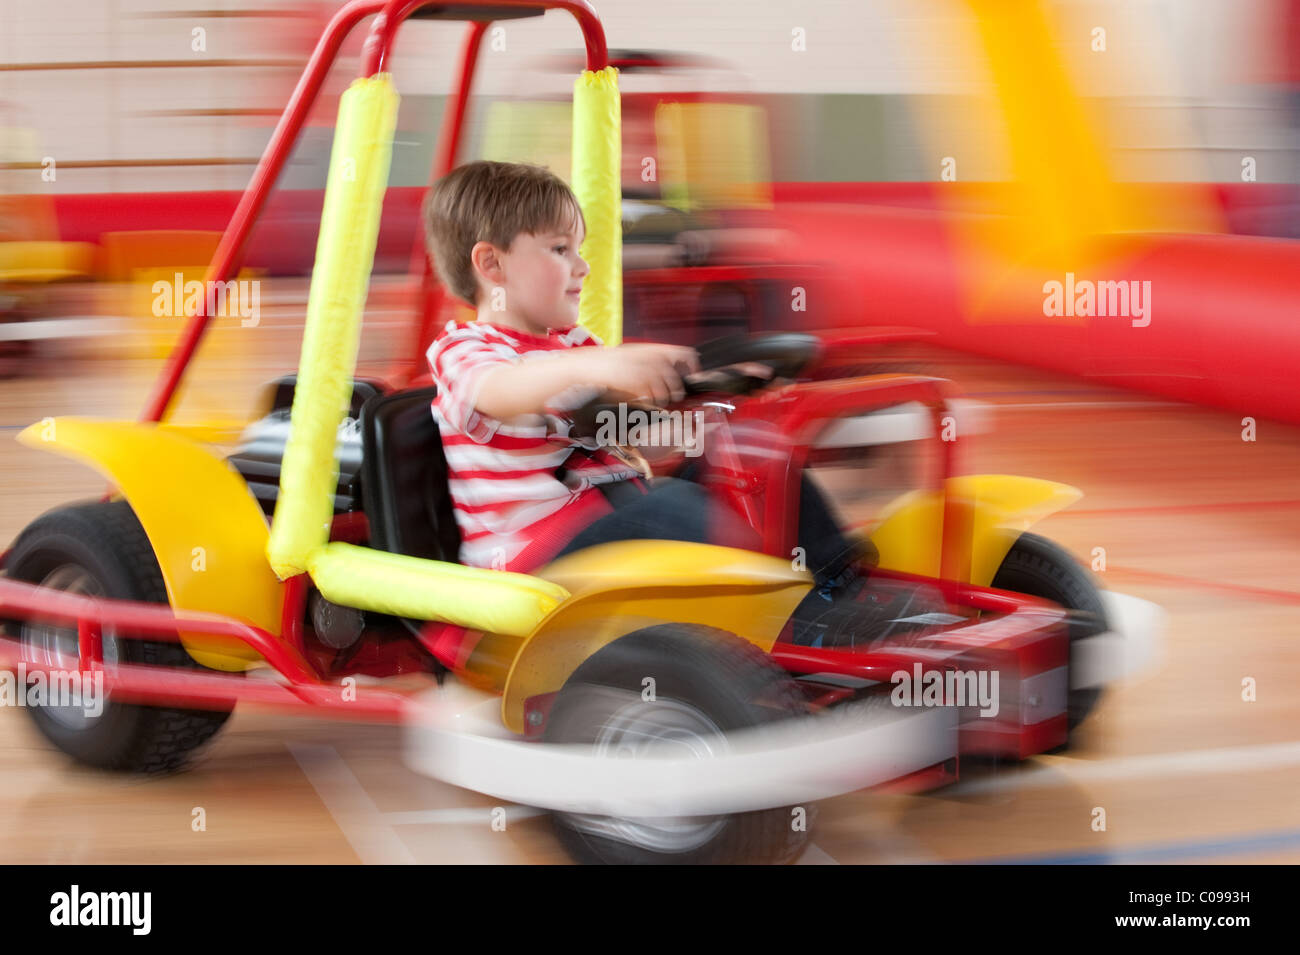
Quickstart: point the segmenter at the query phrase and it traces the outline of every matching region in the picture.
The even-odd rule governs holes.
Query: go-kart
[[[383,63],[401,22],[420,12],[471,19],[475,44],[491,19],[560,8],[576,16],[588,45],[585,102],[593,115],[618,115],[602,30],[589,5],[578,0],[508,0],[440,6],[409,0],[352,0],[331,22],[218,251],[211,278],[228,280],[243,242],[346,32],[375,13],[360,76],[342,102],[298,375],[273,386],[271,408],[230,457],[160,422],[209,319],[201,302],[139,423],[57,418],[28,427],[19,441],[84,461],[112,482],[108,498],[59,508],[34,520],[0,559],[3,663],[48,686],[77,677],[101,680],[108,697],[98,715],[53,699],[27,710],[54,746],[86,765],[143,773],[181,768],[241,703],[338,718],[404,721],[412,727],[411,764],[455,784],[553,810],[563,844],[582,861],[793,861],[808,843],[813,800],[870,786],[927,787],[955,779],[970,754],[1019,759],[1063,745],[1108,678],[1109,607],[1067,554],[1024,530],[1079,495],[1061,484],[1002,476],[954,476],[946,382],[908,375],[808,380],[831,344],[793,333],[726,339],[700,347],[702,368],[733,368],[696,381],[682,409],[707,419],[710,434],[698,479],[762,535],[760,550],[649,539],[602,544],[524,571],[462,566],[430,386],[356,378],[356,347],[397,106]],[[869,452],[879,443],[882,411],[917,405],[930,423],[937,465],[928,484],[893,503],[869,534],[877,556],[866,579],[896,594],[924,588],[942,600],[895,639],[806,646],[789,640],[790,615],[814,584],[795,551],[799,477],[810,461]],[[576,187],[586,209],[618,195],[615,159]],[[416,696],[354,679],[430,673],[439,688]],[[998,698],[986,707],[961,694],[965,678],[997,673]],[[588,213],[590,241],[617,243],[618,219]],[[769,366],[773,381],[733,371],[749,361]],[[895,699],[899,673],[916,682],[913,697]],[[617,139],[587,116],[588,139]],[[616,257],[593,255],[590,281]]]

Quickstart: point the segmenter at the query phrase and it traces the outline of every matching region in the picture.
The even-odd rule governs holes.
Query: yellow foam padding
[[[525,636],[570,595],[564,587],[529,575],[478,568],[387,553],[335,541],[314,549],[307,564],[312,580],[325,598],[339,605],[421,620],[439,620],[486,632],[515,636]]]
[[[580,322],[608,346],[622,343],[621,105],[615,68],[607,67],[599,72],[584,71],[575,83],[572,168],[571,184],[582,208],[587,230],[581,253],[590,266],[590,273],[584,280],[579,309]]]
[[[283,458],[279,494],[267,552],[273,571],[283,579],[306,571],[308,554],[327,541],[337,479],[336,434],[349,406],[363,309],[374,257],[383,197],[387,182],[399,98],[387,73],[373,77],[357,79],[343,95],[330,164],[297,381],[291,413],[291,433]]]

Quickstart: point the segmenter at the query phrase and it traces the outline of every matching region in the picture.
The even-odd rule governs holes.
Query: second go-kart
[[[699,382],[681,410],[702,415],[711,436],[699,479],[762,534],[760,551],[666,541],[624,541],[585,550],[527,572],[463,567],[428,385],[357,379],[355,356],[398,103],[384,63],[400,25],[414,15],[469,19],[473,50],[490,20],[560,8],[578,19],[589,57],[575,96],[575,187],[590,222],[585,320],[617,322],[617,217],[595,214],[618,206],[617,88],[596,14],[581,0],[502,0],[446,6],[410,0],[352,0],[328,27],[219,248],[209,279],[225,281],[345,34],[373,14],[360,77],[343,97],[298,373],[274,387],[272,407],[231,457],[161,423],[208,320],[201,302],[139,423],[61,417],[31,426],[19,440],[85,462],[112,482],[109,498],[59,508],[32,521],[4,555],[0,595],[4,663],[52,681],[76,674],[101,678],[108,695],[99,714],[54,702],[27,710],[53,745],[88,766],[157,773],[181,768],[241,703],[338,718],[404,721],[412,728],[411,764],[457,785],[553,810],[563,844],[581,861],[793,861],[809,841],[814,800],[870,786],[927,787],[956,779],[968,754],[1019,759],[1063,745],[1114,670],[1104,648],[1117,640],[1115,611],[1066,553],[1025,529],[1079,494],[1061,484],[1004,476],[955,476],[952,443],[939,440],[949,386],[935,379],[901,376],[808,380],[826,345],[806,335],[782,334],[723,340],[702,348],[704,367],[766,362],[776,381],[720,375]],[[927,484],[893,503],[871,529],[870,585],[902,599],[924,590],[930,603],[901,631],[819,646],[792,642],[786,626],[813,580],[792,556],[800,474],[822,457],[851,457],[880,443],[881,410],[915,405],[931,424],[937,466]],[[439,687],[418,695],[344,679],[428,673]],[[962,679],[997,674],[997,699],[961,698]],[[899,672],[939,693],[892,699]]]

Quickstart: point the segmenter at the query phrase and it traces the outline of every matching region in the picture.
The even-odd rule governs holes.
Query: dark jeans
[[[615,510],[592,523],[567,544],[557,557],[593,546],[620,540],[651,539],[717,544],[760,551],[762,537],[725,503],[714,499],[704,487],[689,479],[699,473],[688,468],[681,478],[657,478],[645,493],[629,480],[601,488]],[[803,549],[805,567],[812,573],[815,585],[793,613],[795,643],[813,642],[801,637],[827,608],[834,594],[843,592],[843,585],[855,575],[853,560],[862,546],[853,544],[841,533],[839,519],[816,485],[805,474],[801,480],[798,537],[798,545]]]
[[[557,557],[589,547],[618,540],[649,539],[719,544],[753,550],[761,549],[761,536],[727,505],[714,499],[704,487],[686,478],[659,478],[644,493],[628,480],[601,488],[615,510],[592,523],[571,540]],[[838,518],[818,488],[805,476],[801,482],[798,544],[804,551],[804,563],[818,583],[824,583],[842,571],[857,549],[842,535]]]

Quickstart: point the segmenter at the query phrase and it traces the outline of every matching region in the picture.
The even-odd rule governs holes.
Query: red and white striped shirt
[[[476,411],[475,404],[485,371],[526,360],[545,360],[546,354],[569,348],[600,346],[602,342],[580,324],[550,331],[545,337],[482,321],[450,322],[431,346],[427,355],[438,391],[431,408],[443,442],[454,509],[462,540],[459,561],[469,566],[529,570],[514,563],[526,546],[558,521],[569,521],[578,511],[604,501],[597,485],[641,476],[641,472],[612,450],[597,446],[595,439],[571,436],[572,420],[566,415],[600,393],[598,388],[577,385],[550,399],[545,414],[521,416],[507,424]],[[555,473],[561,466],[565,471],[562,481]]]

